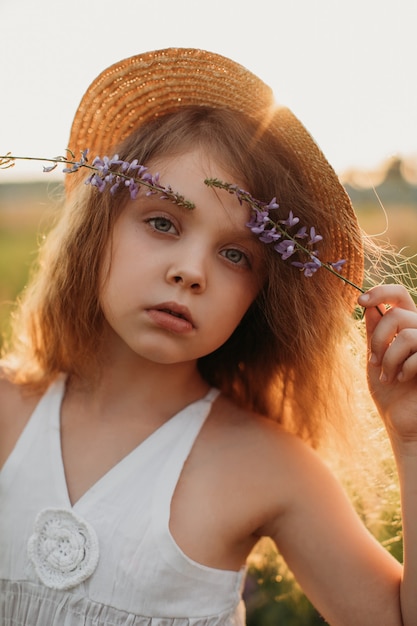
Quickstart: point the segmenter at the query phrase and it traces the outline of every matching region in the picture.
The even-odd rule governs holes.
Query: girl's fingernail
[[[380,381],[383,383],[387,381],[388,380],[387,376],[383,371],[380,376]]]
[[[369,357],[369,361],[371,364],[376,365],[378,362],[377,356],[373,353],[371,353]]]
[[[365,304],[369,301],[370,297],[368,294],[363,294],[359,296],[358,301],[361,304]]]

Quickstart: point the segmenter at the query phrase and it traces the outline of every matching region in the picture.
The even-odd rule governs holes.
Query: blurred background
[[[51,157],[64,153],[73,116],[84,91],[101,70],[120,59],[144,51],[172,46],[205,48],[230,57],[246,66],[273,87],[277,101],[290,107],[312,133],[344,183],[365,232],[411,255],[417,253],[417,83],[416,79],[417,39],[415,35],[417,4],[414,0],[349,0],[211,0],[207,2],[196,0],[124,0],[123,4],[108,0],[74,0],[65,3],[54,0],[0,0],[0,155]],[[13,169],[0,170],[0,328],[6,332],[12,304],[25,285],[38,244],[60,206],[63,176],[59,170],[44,175],[40,163],[19,162]],[[278,564],[270,547],[252,564],[245,593],[248,609],[248,626],[309,625],[324,623]],[[400,545],[392,549],[400,559]]]

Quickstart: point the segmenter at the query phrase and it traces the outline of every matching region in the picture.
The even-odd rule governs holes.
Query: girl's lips
[[[180,334],[189,332],[195,328],[190,312],[187,307],[171,302],[159,304],[154,307],[147,309],[147,312],[156,325],[169,331]]]

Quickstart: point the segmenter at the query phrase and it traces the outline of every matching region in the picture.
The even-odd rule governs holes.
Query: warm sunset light
[[[131,0],[0,0],[0,625],[43,626],[177,625],[226,626],[417,625],[417,80],[416,0]]]
[[[394,154],[416,156],[415,112],[417,108],[417,86],[414,80],[417,46],[414,29],[417,18],[417,4],[412,0],[401,0],[397,4],[376,0],[343,2],[296,0],[292,2],[261,0],[212,0],[208,3],[162,0],[151,8],[139,0],[128,0],[117,6],[109,0],[73,0],[69,4],[46,0],[0,3],[0,35],[2,44],[0,118],[0,154],[11,150],[15,154],[54,156],[65,149],[72,117],[82,94],[90,82],[103,68],[124,57],[143,51],[172,46],[199,47],[230,56],[260,76],[273,87],[278,100],[289,106],[311,131],[338,172],[354,167],[374,168]],[[28,165],[19,164],[13,173],[14,177],[28,170]],[[40,167],[36,164],[29,170],[38,175]],[[2,172],[2,178],[11,176],[9,172]]]

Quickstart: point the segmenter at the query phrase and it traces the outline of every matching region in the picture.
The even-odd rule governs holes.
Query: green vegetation
[[[299,588],[285,564],[277,552],[273,542],[268,539],[262,539],[256,548],[250,562],[244,595],[247,613],[247,626],[274,626],[281,624],[288,626],[323,626],[324,621]]]
[[[56,204],[57,190],[61,187],[55,184],[34,183],[17,185],[9,184],[0,184],[0,331],[2,335],[7,334],[8,324],[14,302],[26,285],[32,263],[36,258],[38,246],[42,230],[51,215],[53,208]]]
[[[36,247],[36,237],[32,230],[20,232],[2,228],[0,234],[0,327],[3,332],[7,332],[8,322],[13,303],[26,284],[29,271],[29,267],[33,257],[31,251],[34,251]]]

